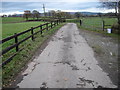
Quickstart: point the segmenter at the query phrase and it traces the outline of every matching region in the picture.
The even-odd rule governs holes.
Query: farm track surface
[[[115,88],[118,86],[114,84],[113,83],[108,74],[99,66],[99,62],[95,58],[93,49],[89,46],[85,38],[82,37],[80,33],[81,33],[77,27],[76,24],[72,23],[69,23],[67,24],[58,30],[58,31],[50,40],[42,52],[37,56],[36,56],[34,60],[28,64],[28,68],[24,71],[22,73],[23,78],[21,80],[17,85],[19,88],[103,88]]]

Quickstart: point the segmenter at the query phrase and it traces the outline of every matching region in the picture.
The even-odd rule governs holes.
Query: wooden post
[[[16,34],[18,33],[13,34],[16,35],[15,38],[15,42],[17,45],[18,41],[18,36]],[[19,51],[18,44],[16,47],[16,52]]]
[[[33,28],[33,27],[31,27],[31,28],[32,40],[34,40],[34,36],[33,33],[34,35]]]
[[[40,31],[42,36],[42,26],[40,26]]]
[[[57,26],[58,24],[58,19],[57,21]]]
[[[48,22],[46,25],[46,29],[48,32]]]
[[[80,27],[82,24],[82,20],[80,20]]]
[[[102,28],[104,32],[105,21],[103,19],[102,24]]]

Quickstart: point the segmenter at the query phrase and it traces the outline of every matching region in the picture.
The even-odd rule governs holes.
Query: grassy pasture
[[[97,17],[90,17],[88,18],[84,18],[82,19],[83,23],[84,24],[80,27],[83,28],[93,30],[102,30],[102,20],[106,21],[105,22],[105,25],[112,25],[116,23],[117,23],[117,19],[115,18],[106,18],[108,17],[101,19],[103,18]],[[111,26],[107,26],[106,28],[111,28]]]
[[[20,23],[10,23],[2,24],[2,38],[5,38],[14,34],[14,33],[18,33],[26,30],[32,28],[30,27],[34,27],[42,24],[45,22],[24,22]]]
[[[2,23],[9,23],[20,22],[25,21],[25,18],[19,17],[3,17],[2,19]]]
[[[26,18],[20,17],[2,17],[2,23],[13,23],[22,22],[26,22]],[[35,20],[32,18],[28,18],[28,20]],[[36,19],[36,18],[35,17],[35,19]],[[39,19],[40,19],[40,18],[39,17]]]
[[[120,38],[120,36],[118,34],[110,33],[105,33],[108,31],[105,30],[104,32],[102,29],[102,20],[106,21],[105,22],[105,25],[111,25],[111,26],[107,26],[104,28],[111,28],[112,24],[113,25],[117,23],[117,18],[112,18],[104,17],[103,19],[99,17],[88,17],[86,18],[82,18],[82,26],[80,26],[79,22],[76,22],[78,27],[83,30],[89,30],[103,34],[106,36],[108,36],[116,38],[119,40],[118,38]]]
[[[80,18],[81,20],[82,18],[82,24],[81,28],[89,30],[102,30],[102,20],[106,21],[105,22],[105,25],[112,25],[116,23],[117,23],[117,18],[111,18],[103,17],[105,18],[95,17],[87,17],[83,18],[84,17]],[[68,19],[67,22],[79,22],[79,19],[72,19]],[[112,28],[109,26],[105,27],[108,28]]]
[[[31,29],[29,28],[34,27],[42,24],[45,22],[25,22],[21,23],[12,23],[2,24],[2,38],[4,38],[14,35],[14,33],[19,33],[26,30]],[[10,45],[11,45],[15,42],[14,39],[8,41],[2,45],[2,49],[3,49],[9,46]],[[25,37],[31,34],[30,32],[27,33],[18,37],[18,39],[19,41]],[[38,31],[40,29],[35,29],[34,32]]]

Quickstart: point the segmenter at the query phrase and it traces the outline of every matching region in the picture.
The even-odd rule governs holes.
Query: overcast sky
[[[43,13],[42,5],[45,4],[46,10],[46,11],[53,10],[59,10],[69,12],[77,12],[75,11],[80,12],[104,12],[102,13],[110,12],[114,12],[114,10],[113,9],[109,10],[108,9],[98,8],[99,4],[100,6],[99,0],[25,0],[27,1],[23,0],[2,0],[2,10],[1,14],[8,14],[6,15],[13,14],[23,14],[24,10],[28,10],[32,11],[33,10],[37,10],[41,13]]]

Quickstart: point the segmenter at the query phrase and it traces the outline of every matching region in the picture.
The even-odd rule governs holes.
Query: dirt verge
[[[81,30],[80,28],[80,35],[81,35],[85,38],[89,45],[89,46],[93,48],[94,52],[94,54],[96,58],[99,63],[99,66],[106,72],[107,72],[112,81],[115,85],[118,85],[118,40],[117,38],[113,38],[109,36],[106,36],[100,33],[86,30]]]

